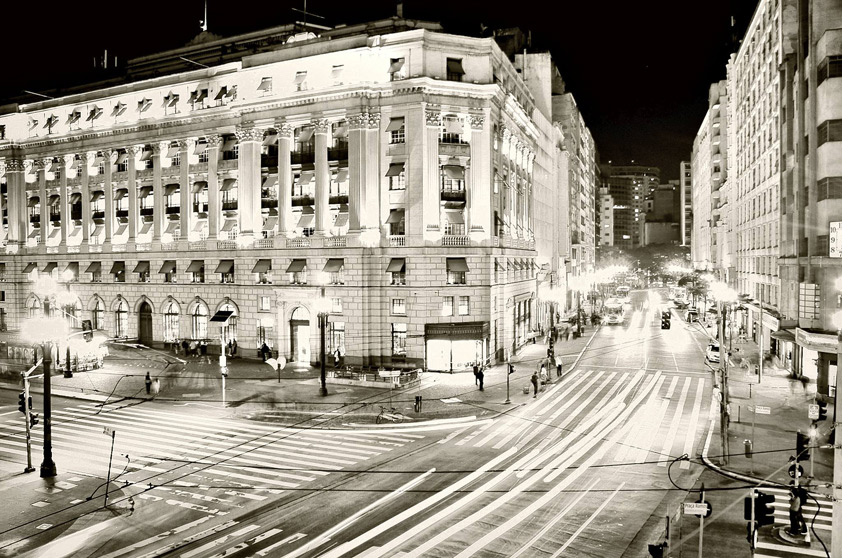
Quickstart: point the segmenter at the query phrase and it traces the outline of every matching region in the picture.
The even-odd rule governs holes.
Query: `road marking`
[[[623,481],[615,490],[593,513],[573,534],[564,545],[549,558],[555,558],[561,555],[562,552],[577,538],[616,495],[621,490],[625,484]]]
[[[825,557],[827,555],[825,552],[814,549],[803,548],[766,542],[758,541],[757,546],[758,549],[763,549],[782,552],[787,552],[796,554],[821,557]],[[755,557],[760,556],[760,554],[755,553]]]
[[[654,440],[658,433],[666,411],[670,403],[672,395],[678,382],[678,377],[676,376],[671,379],[666,395],[661,400],[659,406],[656,402],[655,412],[648,417],[648,421],[643,427],[639,437],[633,444],[633,448],[629,460],[640,464],[644,462],[647,457]]]
[[[682,452],[692,458],[693,450],[698,422],[699,417],[704,396],[705,379],[700,379],[697,386],[693,409],[688,427],[688,431],[685,440],[685,444]],[[685,460],[680,463],[680,469],[689,469],[690,465],[690,460]]]
[[[279,547],[299,540],[306,537],[306,534],[300,533],[296,533],[255,553],[250,558],[257,556],[265,556]]]
[[[677,434],[686,399],[692,380],[688,376],[685,380],[673,418],[670,424],[670,428],[664,441],[658,461],[658,466],[666,467],[668,461],[671,457],[671,450]]]
[[[260,527],[259,525],[253,524],[245,527],[233,533],[228,534],[186,553],[181,554],[182,558],[189,558],[226,543],[231,539],[233,539],[248,533]]]
[[[614,462],[622,462],[626,460],[629,451],[637,447],[636,441],[644,435],[644,426],[652,422],[650,417],[654,416],[656,409],[661,405],[656,401],[657,395],[661,389],[662,385],[666,378],[662,376],[656,385],[655,389],[651,392],[647,401],[638,415],[638,420],[629,424],[634,428],[630,428],[629,432],[614,458]]]

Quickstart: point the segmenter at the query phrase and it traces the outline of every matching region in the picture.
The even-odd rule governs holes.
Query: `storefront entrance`
[[[462,324],[427,324],[425,328],[426,346],[426,370],[448,372],[468,370],[476,364],[481,366],[487,364],[489,359],[489,336],[490,328],[488,322],[475,322]]]
[[[153,340],[152,309],[147,302],[143,302],[138,313],[138,333],[139,343],[151,347]]]
[[[291,343],[291,357],[294,362],[310,364],[310,324],[309,313],[304,307],[298,307],[293,312],[290,321]]]

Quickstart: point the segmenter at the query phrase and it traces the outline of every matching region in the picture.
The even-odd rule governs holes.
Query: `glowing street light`
[[[326,340],[326,328],[331,308],[331,301],[326,297],[324,288],[322,286],[320,296],[313,301],[314,310],[317,312],[320,335],[320,395],[324,396],[328,395],[326,384],[325,342]]]

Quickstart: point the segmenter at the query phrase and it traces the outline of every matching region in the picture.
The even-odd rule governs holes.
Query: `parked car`
[[[720,348],[718,344],[711,343],[707,345],[706,356],[706,361],[714,363],[720,363]]]

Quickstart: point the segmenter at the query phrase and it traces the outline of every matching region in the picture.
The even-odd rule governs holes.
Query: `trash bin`
[[[752,458],[752,441],[748,439],[744,439],[744,447],[745,457],[748,458]]]

